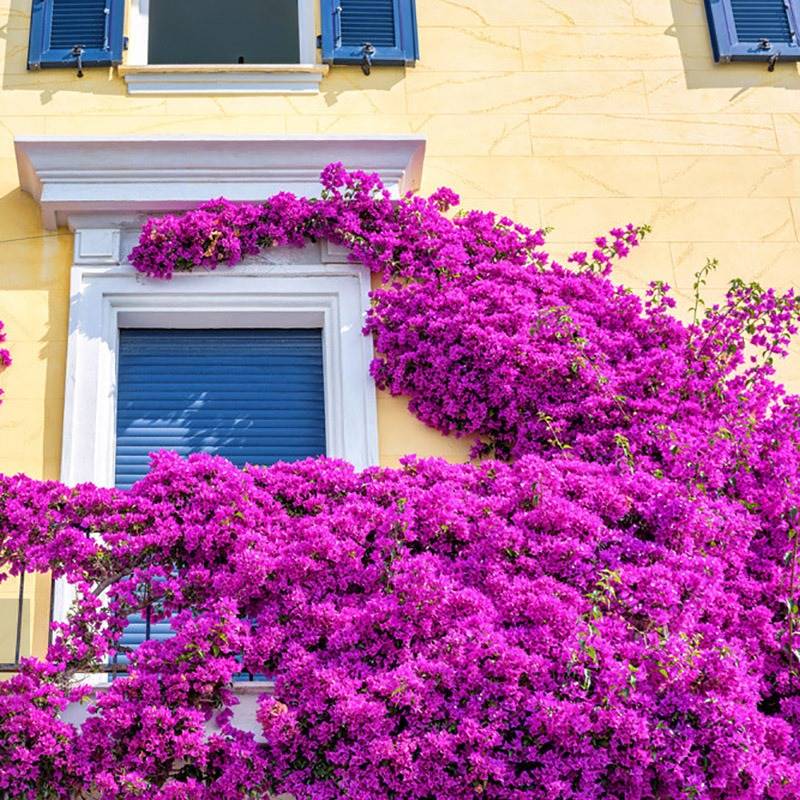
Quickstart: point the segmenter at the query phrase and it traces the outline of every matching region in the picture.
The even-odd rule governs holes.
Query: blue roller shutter
[[[61,67],[77,68],[78,62],[76,48],[80,49],[81,62],[83,66],[99,66],[117,64],[122,60],[125,0],[33,0],[29,41],[28,68]]]
[[[745,61],[800,60],[800,43],[798,39],[798,24],[800,20],[800,0],[705,0],[714,56],[716,61]]]
[[[239,466],[295,460],[325,454],[325,413],[321,330],[309,330],[194,330],[122,329],[119,340],[116,460],[116,486],[126,489],[147,473],[150,453],[164,448],[186,455],[197,451],[221,455]],[[131,617],[120,643],[132,648],[149,638],[163,638],[170,635],[169,622],[152,622],[137,615]],[[118,663],[126,663],[125,657],[118,657]]]
[[[359,64],[363,62],[365,46],[370,45],[374,50],[369,58],[374,66],[411,64],[419,58],[415,0],[321,0],[322,44],[323,61],[336,64]]]

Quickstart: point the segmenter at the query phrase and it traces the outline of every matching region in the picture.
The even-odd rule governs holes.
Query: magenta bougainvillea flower
[[[471,438],[475,461],[459,465],[408,456],[399,468],[357,471],[327,458],[239,470],[221,458],[155,453],[150,473],[129,491],[0,476],[0,558],[9,574],[50,571],[74,584],[77,596],[69,621],[57,624],[46,659],[26,659],[19,674],[0,685],[0,793],[10,798],[84,797],[161,800],[272,798],[288,792],[300,800],[796,800],[800,795],[800,697],[797,550],[800,401],[774,381],[774,361],[786,354],[799,319],[796,298],[736,281],[720,304],[704,309],[699,295],[691,326],[675,319],[668,286],[654,283],[643,300],[611,281],[611,263],[639,244],[643,229],[617,228],[560,266],[543,251],[545,235],[489,213],[449,214],[457,199],[450,190],[392,201],[375,177],[332,166],[325,170],[320,200],[281,194],[258,205],[213,201],[192,212],[148,221],[130,261],[151,278],[233,264],[270,246],[299,246],[322,237],[349,248],[354,259],[383,278],[364,326],[377,345],[372,374],[380,388],[409,398],[410,412],[442,433]],[[79,681],[116,651],[127,616],[147,606],[160,618],[171,617],[176,636],[137,648],[128,673],[94,694]],[[232,679],[242,668],[275,681],[258,699],[257,734],[237,728]],[[65,722],[61,710],[84,697],[89,713],[82,727]]]
[[[0,371],[11,365],[11,357],[9,351],[1,346],[0,348]],[[0,345],[6,340],[6,334],[4,330],[4,325],[2,321],[0,321]],[[0,403],[2,403],[2,397],[3,391],[0,387]]]

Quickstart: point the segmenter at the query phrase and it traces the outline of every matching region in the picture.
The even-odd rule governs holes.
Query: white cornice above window
[[[236,201],[260,201],[282,190],[305,196],[320,195],[319,174],[330,162],[342,162],[347,168],[377,172],[394,197],[419,188],[425,144],[421,136],[396,136],[196,137],[20,137],[14,142],[21,187],[40,204],[45,227],[52,230],[60,225],[82,228],[81,217],[102,215],[120,222],[145,214],[189,209],[211,198],[223,196]]]

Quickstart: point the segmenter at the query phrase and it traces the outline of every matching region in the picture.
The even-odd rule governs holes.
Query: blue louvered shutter
[[[776,57],[780,60],[800,60],[800,43],[798,39],[798,23],[800,19],[800,0],[705,0],[706,8],[715,60],[724,62],[735,61],[768,61]]]
[[[116,448],[116,486],[126,489],[148,472],[150,452],[170,448],[184,456],[197,451],[223,456],[239,466],[295,460],[325,454],[325,412],[321,330],[309,330],[193,330],[127,329],[120,330],[118,366]],[[131,648],[148,639],[171,636],[169,621],[153,622],[134,614],[119,643]],[[117,663],[127,663],[120,655]]]
[[[374,49],[371,59],[373,66],[411,64],[419,58],[415,0],[321,0],[322,44],[323,62],[337,64],[362,64],[365,45],[370,44]]]
[[[122,59],[124,14],[125,0],[33,0],[29,41],[28,68],[33,69],[48,67],[76,67],[77,61],[74,48],[82,48],[81,58],[83,66],[102,66],[120,63]]]

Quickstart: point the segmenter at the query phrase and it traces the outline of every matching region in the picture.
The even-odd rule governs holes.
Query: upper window
[[[415,0],[206,0],[33,0],[28,61],[29,69],[49,67],[73,68],[80,76],[84,67],[123,64],[120,69],[133,92],[135,82],[141,91],[158,89],[151,75],[171,71],[177,75],[194,71],[192,78],[178,78],[159,84],[162,91],[192,90],[225,90],[224,82],[207,78],[209,74],[239,72],[252,74],[231,87],[234,91],[261,91],[262,83],[257,73],[284,72],[275,89],[307,88],[308,78],[297,78],[298,72],[325,74],[324,64],[359,64],[367,75],[372,67],[413,64],[418,58]],[[140,74],[132,83],[130,76]]]
[[[800,18],[800,0],[705,0],[715,60],[719,62],[742,61],[763,61],[768,63],[771,70],[779,60],[800,60],[800,43],[798,37]]]
[[[149,0],[148,50],[147,64],[284,64],[301,63],[297,0],[156,0]]]

